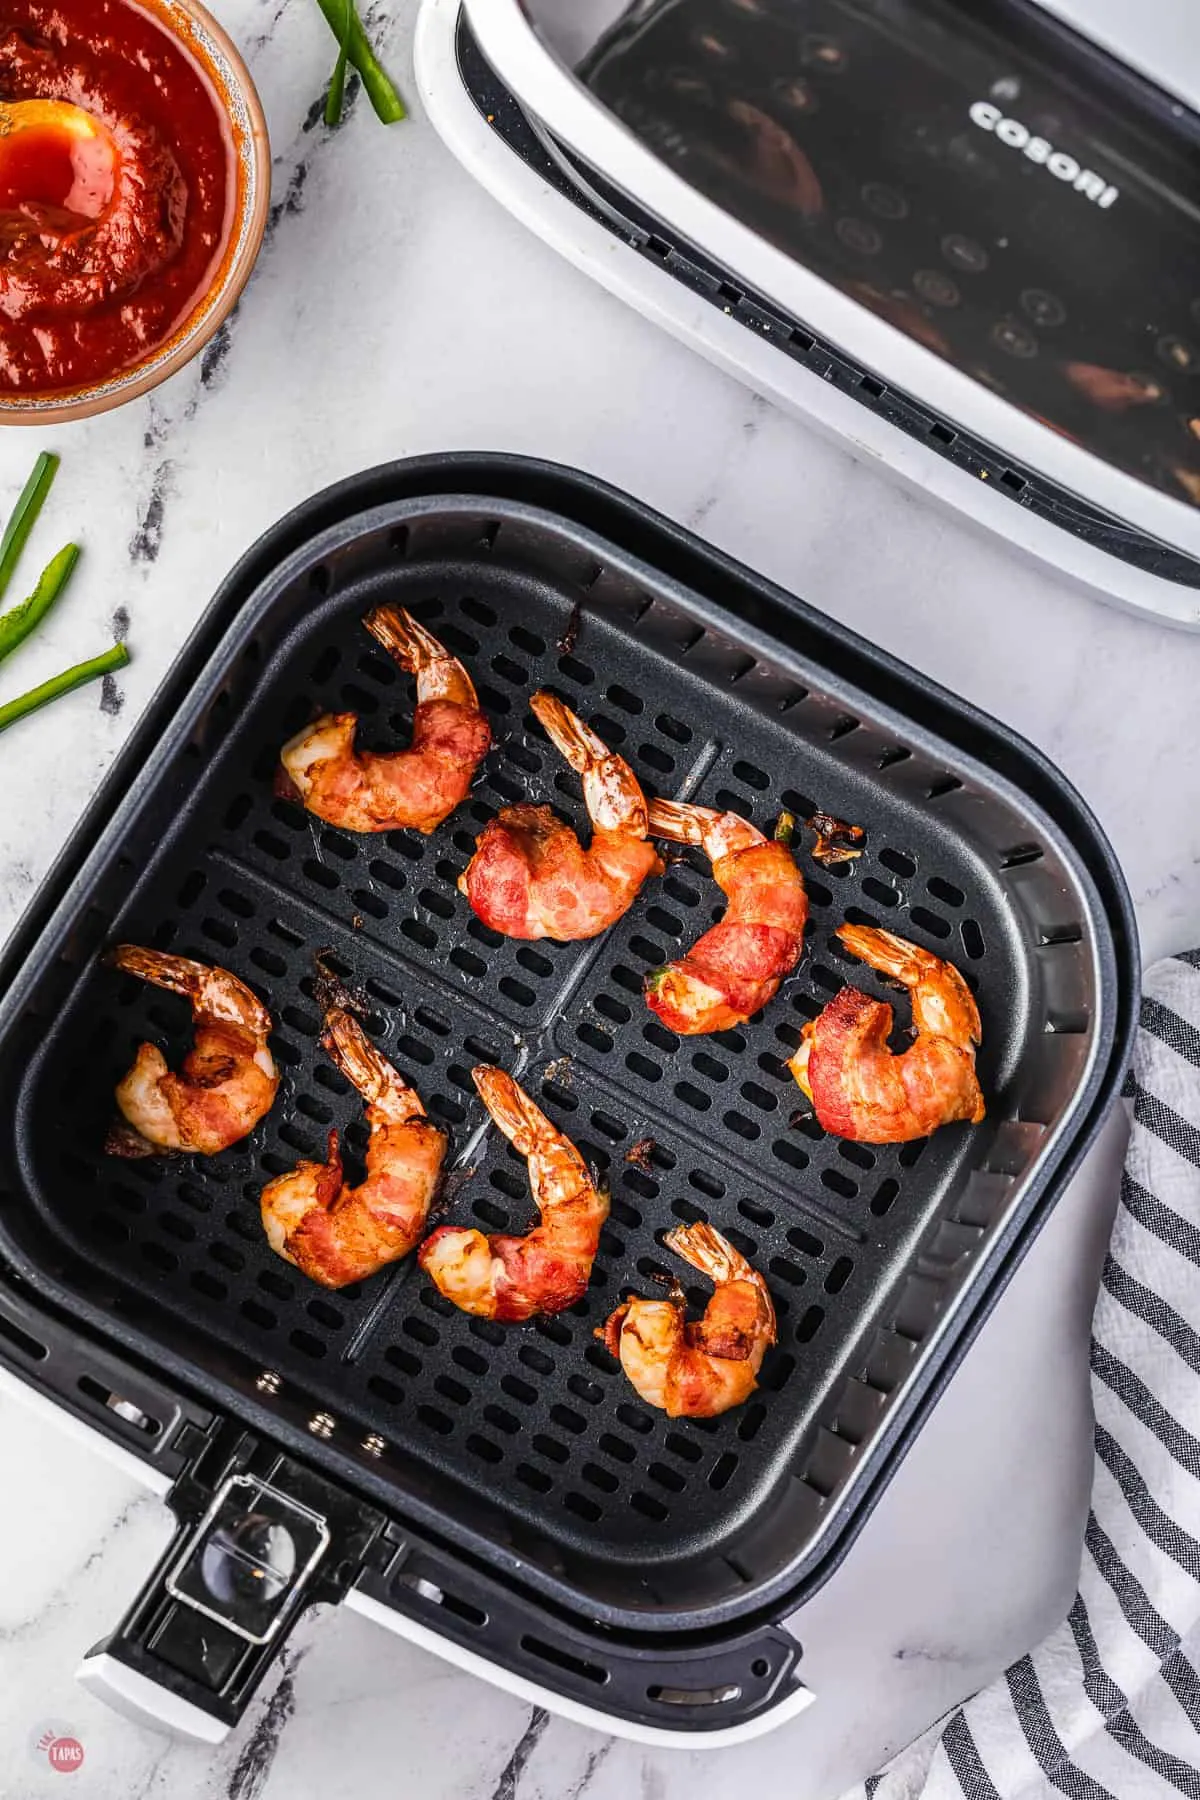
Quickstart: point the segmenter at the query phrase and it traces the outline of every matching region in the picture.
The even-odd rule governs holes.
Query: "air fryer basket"
[[[713,1631],[782,1615],[861,1517],[894,1462],[905,1421],[993,1296],[1112,1084],[1127,1021],[1132,957],[1118,877],[1111,920],[1091,872],[1108,852],[1077,800],[1032,754],[931,688],[929,715],[962,724],[954,744],[893,707],[902,672],[845,639],[845,665],[877,679],[872,693],[837,670],[839,634],[764,584],[688,586],[567,515],[505,495],[454,491],[455,459],[445,459],[446,492],[393,498],[311,534],[258,576],[65,896],[0,1021],[0,1081],[14,1102],[0,1125],[0,1251],[38,1295],[235,1414],[270,1405],[326,1420],[309,1449],[324,1469],[457,1547],[478,1568],[614,1632]],[[632,761],[648,789],[738,811],[761,823],[822,808],[867,828],[863,859],[826,871],[801,854],[813,912],[803,963],[765,1013],[735,1033],[677,1041],[644,1008],[641,979],[717,916],[719,897],[701,860],[675,861],[613,932],[591,945],[513,944],[481,927],[454,888],[481,825],[505,802],[543,798],[580,820],[580,789],[534,724],[527,700],[551,685]],[[464,1317],[409,1262],[338,1294],[317,1289],[270,1253],[256,1202],[263,1181],[320,1149],[331,1123],[361,1152],[361,1105],[319,1049],[313,957],[322,950],[366,993],[372,1032],[453,1135],[457,1182],[447,1217],[521,1231],[532,1219],[523,1164],[483,1119],[468,1070],[493,1059],[516,1073],[612,1183],[613,1209],[587,1299],[563,1316],[514,1329]],[[897,998],[839,951],[832,930],[844,917],[890,926],[959,964],[981,1003],[987,1123],[902,1148],[869,1149],[823,1136],[783,1065],[807,1021],[847,978]],[[356,838],[322,825],[271,792],[279,744],[318,710],[353,708],[380,746],[405,737],[412,688],[361,628],[361,615],[383,600],[410,606],[468,663],[499,740],[467,804],[437,834]],[[126,939],[228,965],[270,1002],[284,1084],[276,1109],[245,1144],[216,1159],[116,1163],[100,1153],[116,1080],[145,1036],[181,1054],[187,1010],[102,965],[98,952]],[[664,1228],[708,1217],[766,1273],[781,1332],[750,1405],[714,1421],[673,1421],[643,1406],[593,1334],[614,1303],[669,1266]],[[1007,777],[1015,753],[1045,790],[1036,800]],[[631,507],[629,541],[649,546],[647,517]]]

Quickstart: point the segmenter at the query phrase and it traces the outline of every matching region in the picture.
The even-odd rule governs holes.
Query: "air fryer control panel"
[[[639,0],[607,33],[579,71],[610,110],[690,183],[787,253],[916,340],[1069,439],[1158,488],[1200,506],[1200,118],[1025,0],[834,0]]]

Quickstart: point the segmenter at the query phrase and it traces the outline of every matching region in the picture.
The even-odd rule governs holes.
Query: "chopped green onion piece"
[[[317,0],[331,29],[340,40],[347,34],[346,58],[360,73],[364,88],[378,118],[386,124],[399,122],[408,116],[402,98],[375,55],[352,0]]]
[[[344,103],[345,86],[354,13],[352,0],[344,0],[344,22],[340,40],[340,49],[327,95],[324,118],[327,127],[336,127],[341,121]]]
[[[80,555],[79,547],[70,543],[58,553],[42,573],[35,588],[28,598],[0,617],[0,662],[12,654],[43,620],[66,587]]]
[[[41,453],[38,458],[5,528],[0,544],[0,599],[6,592],[22,552],[58,470],[60,458],[52,453]]]
[[[73,690],[123,668],[130,661],[129,652],[123,644],[117,644],[101,655],[73,667],[0,707],[0,732]]]

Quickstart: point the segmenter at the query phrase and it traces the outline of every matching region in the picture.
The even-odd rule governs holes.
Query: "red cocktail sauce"
[[[237,160],[231,127],[217,88],[197,56],[171,35],[150,6],[125,0],[0,0],[0,394],[49,394],[86,387],[138,366],[178,333],[214,286],[227,251],[237,200]]]

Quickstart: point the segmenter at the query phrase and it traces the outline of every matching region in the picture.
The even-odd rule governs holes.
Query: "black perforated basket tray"
[[[52,1308],[294,1447],[309,1419],[308,1457],[453,1550],[466,1569],[608,1643],[707,1641],[786,1615],[832,1567],[1093,1131],[1121,1073],[1136,957],[1125,889],[1097,827],[1057,772],[1008,733],[612,491],[537,464],[449,457],[378,472],[323,497],[272,533],[219,598],[138,742],[23,938],[0,1020],[0,1250],[24,1283]],[[569,946],[506,942],[476,922],[454,887],[483,824],[505,802],[545,799],[580,821],[580,791],[533,721],[527,701],[539,685],[555,688],[630,759],[649,790],[735,810],[767,826],[783,807],[805,817],[819,806],[867,828],[862,861],[825,871],[801,854],[813,909],[803,962],[762,1016],[718,1037],[678,1041],[644,1007],[642,977],[707,928],[721,901],[702,862],[676,862],[600,942]],[[312,959],[325,950],[370,996],[370,1029],[452,1135],[463,1182],[447,1216],[490,1229],[526,1229],[532,1217],[523,1164],[484,1120],[468,1072],[481,1059],[511,1068],[612,1182],[612,1213],[586,1300],[563,1316],[516,1328],[469,1319],[449,1306],[409,1261],[359,1286],[327,1294],[273,1256],[262,1237],[257,1200],[263,1181],[320,1150],[330,1124],[362,1149],[361,1105],[319,1049]],[[803,1025],[847,979],[872,984],[831,935],[843,917],[887,925],[957,962],[979,996],[988,1122],[901,1148],[868,1149],[823,1136],[784,1067]],[[354,709],[377,745],[405,739],[412,688],[360,626],[363,613],[384,600],[408,605],[468,663],[498,739],[468,802],[438,833],[354,837],[323,826],[271,792],[279,745],[320,709]],[[187,1010],[102,965],[97,952],[118,939],[144,942],[229,966],[270,1003],[284,1082],[275,1110],[246,1143],[215,1159],[119,1163],[100,1153],[115,1082],[146,1036],[180,1055]],[[619,1299],[666,1267],[665,1228],[709,1218],[765,1272],[781,1334],[750,1404],[715,1421],[673,1421],[643,1405],[592,1333]],[[568,1692],[580,1685],[562,1659],[537,1673]],[[470,1640],[470,1606],[437,1625]],[[648,1137],[649,1163],[625,1160]],[[748,1680],[743,1709],[765,1703]]]

